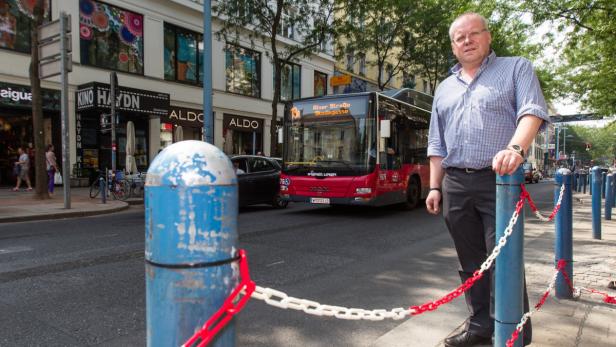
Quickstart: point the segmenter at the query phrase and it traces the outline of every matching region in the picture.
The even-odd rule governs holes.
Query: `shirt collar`
[[[477,76],[491,63],[496,59],[496,55],[494,51],[492,50],[491,50],[489,55],[483,60],[479,70],[478,71]],[[451,73],[459,77],[460,77],[461,73],[462,67],[460,63],[455,64],[450,70]]]

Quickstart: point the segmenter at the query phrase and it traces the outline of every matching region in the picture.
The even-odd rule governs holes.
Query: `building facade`
[[[135,127],[135,158],[139,170],[145,170],[159,151],[173,142],[190,139],[202,139],[203,117],[203,68],[201,62],[203,51],[203,9],[200,1],[186,0],[56,0],[46,9],[48,18],[55,21],[63,11],[70,15],[73,69],[69,76],[69,116],[70,160],[77,175],[88,175],[92,170],[111,166],[111,134],[101,132],[101,114],[109,113],[111,103],[109,83],[111,71],[117,72],[119,89],[116,102],[117,118],[117,168],[123,168],[126,151],[126,123],[131,120]],[[214,35],[221,25],[215,17],[212,26],[212,67],[214,144],[228,154],[270,152],[270,128],[280,126],[271,122],[271,101],[273,97],[273,67],[268,57],[266,47],[251,44],[248,39],[239,39],[239,46],[219,40]],[[0,70],[0,184],[7,182],[18,146],[31,147],[32,138],[31,98],[29,81],[31,12],[20,0],[4,0],[0,6]],[[289,65],[283,76],[283,98],[292,99],[328,93],[327,83],[334,73],[333,53],[318,53]],[[61,142],[59,77],[42,80],[45,133],[45,144],[54,144],[60,157]],[[280,37],[280,46],[291,43],[292,38]],[[284,107],[280,103],[278,113],[281,120]]]

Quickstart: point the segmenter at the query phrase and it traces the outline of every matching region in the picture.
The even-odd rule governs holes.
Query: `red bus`
[[[285,108],[284,123],[284,141],[283,168],[280,181],[282,198],[294,202],[336,205],[361,205],[378,206],[398,204],[414,209],[427,194],[429,186],[429,165],[427,155],[428,133],[432,96],[409,89],[389,90],[391,91],[332,95],[298,100],[288,103]]]

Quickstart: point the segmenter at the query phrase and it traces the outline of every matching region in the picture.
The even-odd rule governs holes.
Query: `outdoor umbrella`
[[[178,142],[183,141],[183,130],[182,126],[177,126],[175,130],[175,138],[174,142]]]
[[[137,167],[134,155],[135,153],[135,130],[133,121],[128,121],[126,127],[126,136],[127,140],[126,145],[126,165],[125,169],[128,174],[137,172]]]

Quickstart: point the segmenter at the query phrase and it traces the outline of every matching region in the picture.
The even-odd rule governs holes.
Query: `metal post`
[[[68,47],[66,31],[70,23],[66,14],[63,11],[60,16],[60,32],[61,68],[61,91],[62,95],[61,108],[61,120],[62,142],[62,165],[63,187],[64,209],[70,209],[71,207],[70,185],[71,183],[70,168],[70,148],[69,135],[68,102],[68,54],[67,49]]]
[[[117,76],[116,72],[110,72],[110,95],[111,103],[110,107],[111,119],[111,145],[112,147],[111,158],[112,164],[111,162],[112,171],[115,175],[116,169],[116,149],[117,151],[116,142],[116,132],[115,128],[116,122],[116,115],[115,111],[116,107],[116,102]]]
[[[212,85],[212,33],[211,10],[211,0],[203,0],[204,18],[204,25],[203,44],[204,48],[203,53],[203,84],[204,130],[204,137],[206,142],[214,144],[213,125]]]
[[[557,171],[554,193],[554,203],[557,203],[560,193],[561,186],[564,184],[565,188],[559,212],[555,215],[555,266],[561,258],[566,261],[565,271],[572,280],[573,272],[573,268],[572,264],[573,258],[572,229],[572,208],[571,171],[567,169],[561,169]],[[572,290],[569,286],[562,273],[559,272],[556,283],[556,296],[559,298],[572,298]]]
[[[596,166],[592,168],[592,190],[595,194],[592,194],[592,200],[591,204],[592,208],[592,223],[593,239],[601,239],[601,176],[601,172],[600,167]]]
[[[605,186],[606,188],[605,211],[605,220],[611,220],[612,209],[614,198],[614,192],[613,187],[614,183],[613,178],[613,174],[608,174],[606,177],[606,182]]]
[[[99,178],[99,193],[101,196],[101,200],[103,204],[106,204],[106,181],[102,176],[100,177]]]
[[[572,190],[577,192],[578,190],[578,186],[577,184],[579,180],[579,174],[577,173],[573,173],[572,176],[573,179],[572,184]]]
[[[613,178],[612,187],[612,207],[616,207],[616,178]]]
[[[506,245],[502,248],[499,256],[496,260],[495,287],[495,346],[504,346],[519,322],[523,314],[523,288],[524,278],[523,253],[524,227],[522,210],[521,215],[513,229],[513,233],[509,238]],[[520,186],[524,181],[523,170],[521,166],[513,175],[497,176],[496,213],[496,241],[502,237],[516,206],[521,190]],[[515,347],[522,347],[523,338],[521,336],[516,342]]]
[[[157,155],[147,172],[145,190],[145,208],[146,318],[147,346],[181,346],[217,311],[238,282],[239,270],[234,264],[238,242],[237,227],[238,201],[237,179],[230,161],[223,152],[211,144],[200,141],[189,140],[172,144]],[[233,321],[215,339],[213,346],[235,346],[235,328]]]

